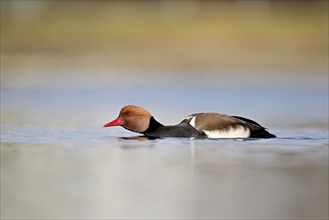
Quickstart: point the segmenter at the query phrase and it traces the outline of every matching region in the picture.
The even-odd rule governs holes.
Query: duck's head
[[[143,133],[144,132],[149,128],[150,122],[151,117],[152,117],[150,113],[144,109],[140,107],[131,105],[127,105],[122,108],[120,112],[118,117],[114,120],[104,125],[103,127],[121,126],[128,130],[135,132]]]

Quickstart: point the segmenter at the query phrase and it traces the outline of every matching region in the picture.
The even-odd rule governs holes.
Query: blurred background
[[[146,80],[144,75],[151,79],[166,78],[192,79],[196,78],[223,81],[227,80],[241,83],[260,80],[270,84],[274,81],[290,80],[308,83],[323,82],[327,74],[328,56],[328,1],[275,1],[265,0],[263,1],[1,1],[1,47],[2,77],[6,85],[28,84],[47,79],[53,75],[74,81],[73,83],[92,79],[104,84],[113,83],[114,79],[118,81],[133,81],[123,77],[128,75],[135,80]]]
[[[81,100],[86,107],[92,104],[99,105],[99,111],[97,115],[117,112],[122,105],[130,104],[143,105],[151,111],[163,109],[163,105],[153,105],[160,101],[179,109],[189,106],[178,118],[168,119],[171,124],[193,111],[226,111],[241,114],[236,108],[245,108],[246,113],[250,114],[257,108],[262,108],[267,117],[277,112],[276,119],[282,119],[282,113],[287,111],[287,105],[293,105],[301,111],[300,115],[303,119],[305,114],[322,114],[318,123],[323,123],[323,118],[328,118],[324,110],[328,109],[326,92],[328,85],[328,1],[144,1],[18,1],[1,1],[1,89],[12,88],[54,89],[58,99],[49,95],[48,99],[65,101],[69,99],[69,103],[58,103],[51,108],[57,113],[63,110],[63,105],[68,110],[72,102],[64,88],[75,91],[81,97],[83,92],[89,95],[98,91],[104,96],[95,96]],[[314,96],[321,99],[320,104],[314,103]],[[228,107],[233,103],[240,102],[241,106]],[[71,110],[75,111],[78,106],[73,106]],[[137,91],[145,92],[138,96]],[[101,108],[103,102],[108,104]],[[218,100],[212,103],[209,99]]]
[[[65,218],[196,218],[307,219],[328,218],[328,1],[249,1],[243,0],[221,1],[67,1],[1,0],[1,217],[5,219],[26,218],[34,219]],[[280,138],[273,140],[243,141],[197,141],[177,139],[145,141],[119,139],[136,135],[121,128],[103,129],[103,124],[117,117],[120,108],[128,103],[145,107],[163,124],[175,124],[193,112],[219,112],[251,118],[262,124]]]

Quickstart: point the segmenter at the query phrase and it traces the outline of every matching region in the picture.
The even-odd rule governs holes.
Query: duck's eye
[[[127,117],[131,117],[132,116],[131,112],[129,112],[124,115]]]

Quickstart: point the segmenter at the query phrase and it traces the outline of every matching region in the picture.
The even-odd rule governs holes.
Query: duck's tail
[[[251,132],[250,138],[276,138],[276,135],[272,134],[266,130],[264,129],[266,128],[262,128],[262,129],[255,130]]]
[[[248,124],[251,124],[257,127],[253,129],[251,129],[251,133],[250,138],[276,138],[276,136],[275,135],[268,132],[265,127],[264,127],[258,123],[250,119],[238,116],[232,116],[240,120],[244,121]]]

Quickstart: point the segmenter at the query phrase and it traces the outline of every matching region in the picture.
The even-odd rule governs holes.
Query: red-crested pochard
[[[149,137],[183,137],[206,138],[212,139],[233,138],[273,138],[277,136],[270,133],[263,127],[255,121],[245,118],[237,116],[232,116],[216,113],[199,113],[190,115],[177,125],[165,126],[160,123],[146,110],[140,107],[131,105],[127,105],[121,109],[119,116],[114,120],[104,125],[104,127],[121,126],[130,131],[137,132]]]

